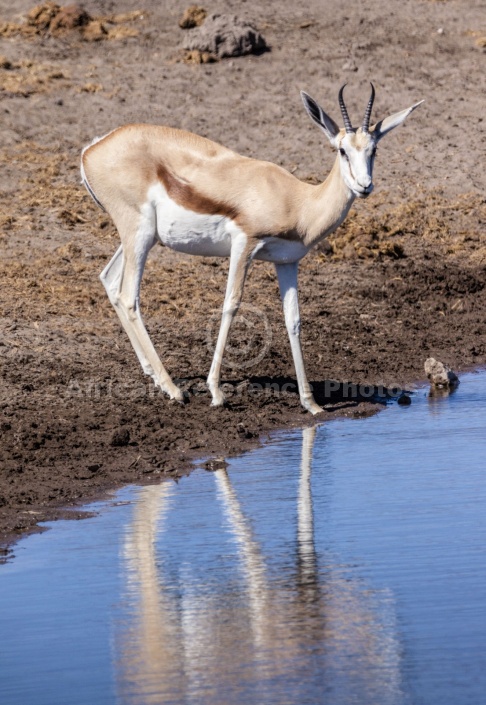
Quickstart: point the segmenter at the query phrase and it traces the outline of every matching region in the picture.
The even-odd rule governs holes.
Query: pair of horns
[[[339,91],[339,103],[343,119],[346,132],[350,134],[353,130],[344,101],[343,94],[344,89],[347,84],[344,84]],[[375,90],[373,85],[371,82],[371,94],[364,116],[362,124],[362,130],[364,133],[368,133],[371,114],[375,97]]]

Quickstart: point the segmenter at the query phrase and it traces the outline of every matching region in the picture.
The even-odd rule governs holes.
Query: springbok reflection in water
[[[311,483],[312,459],[316,428],[304,429],[298,487],[295,540],[278,559],[262,548],[264,542],[258,538],[258,527],[242,504],[226,470],[220,470],[207,477],[214,484],[225,521],[217,513],[201,514],[184,535],[172,531],[170,518],[177,513],[179,486],[166,484],[142,488],[125,543],[128,584],[129,620],[117,633],[119,702],[143,704],[166,704],[229,705],[236,703],[316,704],[321,702],[401,704],[400,645],[397,638],[393,600],[387,592],[374,592],[324,549],[316,551]],[[275,486],[275,496],[268,495],[268,503],[274,505],[289,487]],[[199,537],[197,556],[187,550],[189,542]],[[278,522],[292,522],[294,517],[282,512]],[[295,482],[289,477],[290,485],[295,494]],[[247,471],[244,482],[252,482]],[[277,535],[278,524],[270,529]]]

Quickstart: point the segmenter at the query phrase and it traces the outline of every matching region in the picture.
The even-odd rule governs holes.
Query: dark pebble
[[[114,430],[110,443],[111,446],[120,447],[127,446],[130,441],[130,434],[128,429],[120,429],[115,431]]]

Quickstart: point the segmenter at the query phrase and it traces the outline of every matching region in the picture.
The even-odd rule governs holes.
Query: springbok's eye
[[[341,156],[346,156],[346,153],[344,149],[340,147],[339,152]]]

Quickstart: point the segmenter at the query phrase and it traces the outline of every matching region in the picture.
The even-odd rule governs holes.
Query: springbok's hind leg
[[[155,241],[154,234],[149,230],[143,231],[139,229],[134,239],[125,238],[125,243],[119,248],[110,262],[100,275],[101,280],[136,353],[145,374],[151,376],[157,386],[168,394],[170,398],[182,402],[183,395],[180,389],[174,384],[157,354],[142,320],[139,301],[141,281],[146,260],[149,252]]]

